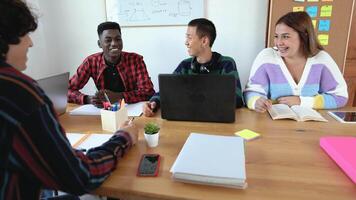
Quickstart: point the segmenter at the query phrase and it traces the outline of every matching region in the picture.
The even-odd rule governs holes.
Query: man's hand
[[[84,100],[84,104],[92,104],[97,107],[100,108],[104,107],[103,106],[102,101],[100,97],[96,95],[89,95],[85,96]]]
[[[284,96],[286,97],[281,97],[277,99],[278,103],[283,104],[285,104],[289,106],[290,107],[294,105],[300,105],[301,101],[299,96]]]
[[[255,109],[256,111],[261,113],[265,112],[269,109],[270,109],[272,105],[272,101],[263,97],[260,97],[255,103]]]
[[[123,131],[127,132],[129,135],[131,139],[132,143],[132,145],[136,144],[138,140],[138,129],[134,123],[133,122],[129,123],[129,121],[127,121],[121,126],[120,130]]]
[[[105,92],[110,101],[110,103],[114,104],[115,103],[124,98],[123,94],[120,92],[114,92],[110,90],[106,90],[106,89],[104,90],[100,90],[99,92],[102,98],[103,96],[104,100],[106,97],[104,95]]]
[[[154,114],[154,112],[156,108],[157,107],[156,102],[152,101],[154,102],[146,102],[143,106],[143,112],[144,116],[149,117],[153,116]]]

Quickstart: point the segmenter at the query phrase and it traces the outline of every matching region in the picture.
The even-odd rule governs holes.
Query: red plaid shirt
[[[143,60],[143,57],[135,53],[121,52],[121,59],[120,63],[116,65],[118,71],[120,75],[123,82],[126,91],[122,93],[126,102],[131,103],[148,100],[154,93],[153,85],[151,81],[147,71],[146,66]],[[70,79],[69,83],[68,98],[68,102],[80,104],[84,104],[84,98],[85,94],[82,94],[79,90],[83,88],[90,78],[93,79],[98,90],[104,89],[104,75],[103,73],[107,66],[106,65],[104,59],[103,53],[101,52],[89,56],[85,59],[83,63],[79,66],[75,75]]]

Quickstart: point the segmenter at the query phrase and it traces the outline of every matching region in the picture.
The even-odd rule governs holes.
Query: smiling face
[[[103,49],[104,56],[106,60],[107,61],[113,64],[117,63],[120,57],[121,51],[122,53],[123,44],[120,31],[117,29],[107,29],[109,30],[104,30],[100,36],[98,41],[99,47]]]
[[[185,45],[187,46],[188,52],[189,55],[192,56],[198,57],[202,51],[203,49],[205,37],[200,38],[198,35],[196,31],[197,28],[192,26],[188,26],[186,34],[186,38]]]
[[[26,35],[20,38],[20,43],[16,44],[10,44],[9,46],[9,50],[6,55],[6,62],[8,63],[18,70],[21,71],[25,70],[27,67],[26,63],[27,61],[27,53],[29,48],[33,46],[33,44],[29,34],[26,34]]]
[[[274,44],[277,48],[281,56],[281,57],[288,58],[293,58],[301,56],[303,56],[303,50],[301,46],[301,41],[299,35],[295,30],[288,26],[283,23],[281,23],[276,25],[274,40]]]

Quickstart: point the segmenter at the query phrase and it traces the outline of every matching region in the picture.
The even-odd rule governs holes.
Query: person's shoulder
[[[333,68],[338,68],[338,66],[334,59],[332,58],[330,54],[323,50],[320,50],[315,56],[308,58],[308,62],[312,65],[317,65],[326,67],[330,69]]]
[[[220,61],[223,62],[230,62],[235,63],[235,62],[234,58],[233,58],[229,56],[219,54],[222,55],[220,57]]]
[[[30,111],[45,103],[43,90],[38,86],[37,82],[30,77],[16,70],[9,69],[9,71],[5,73],[1,73],[0,79],[0,83],[3,87],[2,92],[2,96],[11,100],[15,104],[19,106],[24,110]],[[13,94],[16,94],[16,97],[22,97],[20,98],[15,98]]]
[[[143,56],[137,53],[131,52],[127,52],[123,51],[122,50],[121,55],[123,58],[128,58],[133,59],[131,58],[136,59],[143,59]]]
[[[312,57],[313,59],[317,60],[332,59],[331,55],[324,50],[320,50],[316,55]]]
[[[269,57],[269,58],[278,56],[277,52],[278,51],[272,48],[266,48],[262,50],[261,50],[258,55],[258,57]]]
[[[178,65],[174,71],[175,72],[173,73],[182,74],[186,73],[190,68],[191,70],[191,67],[193,59],[194,58],[191,57],[187,58],[181,61]]]
[[[262,50],[258,53],[258,54],[255,59],[255,63],[259,65],[261,65],[265,63],[276,63],[280,57],[277,50],[276,50],[272,48],[266,48]]]
[[[98,52],[93,54],[92,54],[86,57],[83,62],[93,61],[97,61],[101,59],[102,59],[103,52]]]
[[[185,64],[189,64],[190,65],[193,60],[193,57],[189,57],[184,59],[180,62],[183,64],[184,63]]]

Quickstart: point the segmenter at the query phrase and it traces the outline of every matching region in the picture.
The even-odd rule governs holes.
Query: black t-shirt
[[[123,82],[119,73],[115,65],[111,64],[110,65],[107,61],[106,64],[108,66],[104,71],[104,88],[115,92],[124,92],[125,90],[125,88]]]

